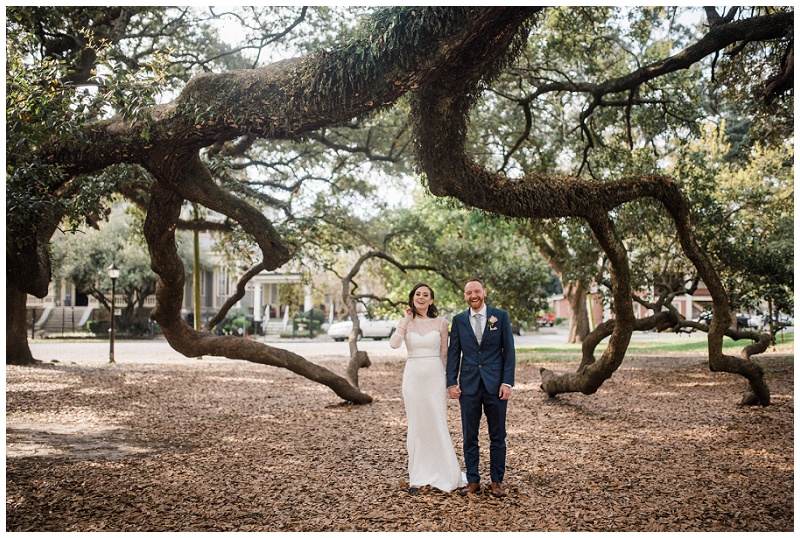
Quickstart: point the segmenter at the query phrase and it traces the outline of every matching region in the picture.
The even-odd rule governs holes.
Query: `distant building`
[[[698,288],[693,295],[680,295],[671,301],[679,313],[687,319],[696,319],[703,310],[709,310],[713,304],[710,293],[704,283],[700,282]],[[604,305],[599,294],[595,293],[589,293],[587,298],[590,315],[590,329],[614,317],[608,305]],[[570,319],[571,307],[562,294],[548,298],[548,302],[551,306],[557,318]],[[633,303],[635,318],[645,318],[655,313],[637,303]]]
[[[52,334],[85,331],[87,321],[95,319],[106,319],[109,313],[95,298],[65,279],[56,279],[51,283],[48,295],[41,299],[28,295],[27,306],[37,332]],[[260,332],[264,332],[270,322],[274,333],[285,328],[286,319],[297,312],[288,313],[288,306],[281,300],[280,287],[284,284],[302,285],[301,274],[262,271],[249,282],[244,297],[237,303],[237,307],[248,311]],[[200,313],[203,323],[211,318],[233,293],[241,274],[234,274],[227,268],[223,266],[214,254],[205,254],[205,268],[200,269]],[[191,323],[194,317],[194,297],[192,276],[187,275],[182,310],[183,318]],[[209,245],[214,241],[210,234],[201,234],[201,252],[210,253]],[[155,305],[155,295],[145,298],[144,307],[151,310]],[[115,308],[122,308],[126,306],[124,297],[117,295],[115,299]],[[305,289],[305,304],[310,304],[310,289]]]
[[[28,295],[27,307],[35,321],[36,330],[49,333],[84,331],[88,320],[107,318],[106,310],[95,298],[78,289],[70,282],[61,279],[50,284],[50,294],[41,299]],[[237,306],[250,312],[260,328],[270,322],[276,327],[279,321],[282,326],[288,307],[281,300],[279,287],[283,284],[303,285],[301,275],[278,273],[264,271],[251,279],[244,296]],[[214,315],[234,291],[238,276],[233,276],[224,267],[200,271],[200,310],[203,322]],[[192,281],[189,277],[186,286],[182,310],[184,319],[192,322],[194,314]],[[145,308],[154,308],[156,296],[149,296],[144,303]],[[115,306],[120,309],[126,306],[124,297],[116,295]]]

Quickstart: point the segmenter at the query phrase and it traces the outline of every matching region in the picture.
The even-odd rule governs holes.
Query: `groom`
[[[482,414],[486,414],[490,443],[490,459],[491,493],[496,497],[506,497],[506,492],[503,483],[506,453],[506,409],[514,382],[515,360],[514,341],[508,312],[485,305],[486,292],[480,280],[473,278],[466,283],[463,293],[470,309],[456,315],[452,322],[446,369],[447,388],[450,399],[459,398],[462,419],[463,447],[468,484],[461,492],[462,496],[480,491],[478,432]]]

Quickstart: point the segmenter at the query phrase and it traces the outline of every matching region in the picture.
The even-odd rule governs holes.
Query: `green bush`
[[[252,315],[248,314],[246,310],[242,309],[231,309],[223,320],[214,329],[215,333],[219,335],[240,335],[239,330],[243,327],[245,316],[247,314],[248,334],[253,334],[254,330],[254,325]]]
[[[314,334],[318,334],[322,331],[321,326],[326,320],[325,314],[323,310],[314,308],[314,309],[300,313],[293,318],[293,336],[309,336],[309,325],[312,319],[313,321],[313,328]]]
[[[294,317],[295,320],[308,320],[313,318],[315,322],[324,323],[326,320],[325,314],[323,310],[314,308],[314,309],[300,313]]]
[[[308,332],[309,322],[308,318],[294,318],[293,321],[293,328],[295,333],[303,331]],[[315,332],[321,331],[321,326],[322,322],[317,319],[313,319],[313,328]]]
[[[106,320],[90,320],[86,322],[86,329],[96,335],[103,335],[108,333],[110,328],[110,322]]]
[[[240,330],[244,327],[245,321],[245,316],[239,316],[231,320],[231,326],[233,330],[233,334],[237,335],[240,334]],[[255,332],[254,322],[252,316],[247,315],[247,333],[252,336]]]

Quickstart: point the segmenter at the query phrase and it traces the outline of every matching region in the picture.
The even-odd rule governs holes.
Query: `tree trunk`
[[[27,294],[12,284],[7,283],[6,298],[6,364],[26,365],[40,362],[33,358],[27,340],[27,321],[26,308]]]
[[[33,358],[27,342],[27,312],[26,303],[28,294],[40,298],[47,297],[51,276],[51,269],[49,251],[49,242],[63,214],[54,210],[51,215],[52,220],[42,226],[34,236],[27,241],[23,241],[24,246],[10,246],[7,236],[6,265],[7,289],[6,322],[7,331],[6,338],[6,364],[32,364],[40,362]]]
[[[348,380],[353,386],[358,387],[359,385],[358,373],[361,368],[366,368],[372,366],[367,351],[356,351],[353,355],[352,350],[353,346],[351,344],[351,358],[348,364],[347,375]]]
[[[612,293],[616,314],[613,324],[601,324],[602,329],[611,328],[609,343],[599,360],[589,363],[584,356],[581,366],[576,373],[557,375],[543,367],[541,371],[541,389],[551,397],[564,392],[580,392],[586,394],[594,394],[605,380],[609,379],[622,363],[636,323],[632,308],[630,274],[625,246],[616,233],[610,218],[606,216],[597,216],[589,219],[590,226],[598,242],[606,253],[611,266],[612,276]]]
[[[589,320],[588,315],[592,314],[587,310],[586,299],[589,287],[585,282],[577,281],[572,281],[568,282],[564,282],[564,296],[570,306],[570,322],[567,343],[582,343],[589,334]]]
[[[360,319],[359,321],[355,300],[350,290],[352,278],[357,272],[366,258],[362,256],[347,275],[341,279],[342,285],[343,300],[347,308],[348,314],[353,324],[352,329],[348,337],[348,342],[350,355],[350,359],[347,369],[347,377],[352,386],[359,387],[358,373],[360,368],[365,368],[370,366],[371,362],[366,351],[358,351],[358,342],[360,331]]]

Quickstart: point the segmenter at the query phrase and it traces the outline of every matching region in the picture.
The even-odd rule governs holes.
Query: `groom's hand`
[[[448,387],[448,394],[451,400],[452,399],[458,399],[461,393],[460,387],[457,385],[453,385],[455,386]]]
[[[502,400],[507,400],[510,398],[511,394],[511,389],[512,388],[507,385],[501,385],[499,393],[499,398]]]

